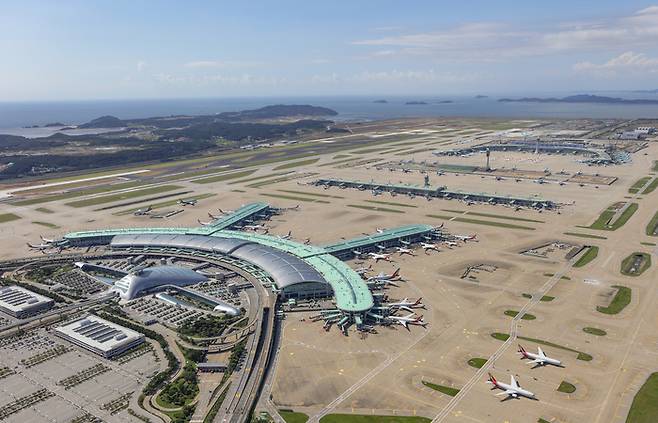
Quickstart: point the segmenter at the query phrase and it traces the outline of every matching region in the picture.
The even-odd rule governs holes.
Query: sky
[[[348,95],[456,95],[658,89],[658,1],[610,0],[495,1],[487,0],[448,1],[440,0],[335,0],[331,3],[309,0],[234,1],[56,0],[46,1],[0,0],[0,102],[57,100]]]

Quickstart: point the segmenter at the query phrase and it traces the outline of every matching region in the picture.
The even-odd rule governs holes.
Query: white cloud
[[[654,73],[658,72],[658,58],[652,58],[643,53],[636,53],[628,51],[603,63],[598,64],[587,61],[576,63],[573,68],[576,72],[590,73],[607,76],[615,76],[621,72],[625,73]]]
[[[142,72],[147,65],[147,62],[143,61],[138,61],[136,65],[136,68],[138,72]]]
[[[487,60],[496,60],[553,53],[602,50],[614,48],[619,49],[628,49],[641,46],[654,46],[658,44],[658,6],[651,6],[634,14],[605,20],[585,22],[557,22],[550,25],[537,26],[481,22],[471,23],[424,33],[406,34],[356,41],[352,44],[379,48],[396,47],[396,55],[426,55],[442,60],[478,61]]]
[[[274,86],[279,85],[286,81],[280,78],[260,76],[256,76],[248,74],[232,75],[219,74],[201,75],[175,75],[163,73],[153,75],[156,81],[164,84],[175,85],[203,86],[208,85],[248,86],[253,85],[267,85]]]
[[[249,61],[218,60],[202,60],[198,61],[186,62],[183,66],[187,68],[197,69],[210,68],[227,68],[244,67],[248,67],[257,66],[262,64],[261,62]]]

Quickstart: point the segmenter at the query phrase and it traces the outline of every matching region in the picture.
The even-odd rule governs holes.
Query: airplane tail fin
[[[400,272],[400,267],[399,269],[398,267],[392,275],[393,278],[395,278],[399,276]]]
[[[495,385],[497,382],[497,381],[494,376],[490,373],[488,373],[488,382]]]
[[[422,297],[420,297],[420,299],[419,297],[413,305],[420,305],[422,301]]]
[[[519,347],[518,352],[524,354],[526,351],[519,343],[518,347],[518,349]]]

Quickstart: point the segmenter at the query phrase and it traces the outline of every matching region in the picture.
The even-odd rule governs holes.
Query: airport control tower
[[[487,148],[486,153],[486,171],[490,171],[491,170],[490,165],[490,150],[491,149]]]

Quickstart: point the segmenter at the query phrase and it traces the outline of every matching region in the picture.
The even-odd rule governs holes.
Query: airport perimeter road
[[[522,317],[534,307],[553,287],[572,266],[582,253],[572,258],[567,264],[556,273],[537,291],[512,320],[508,339],[490,356],[486,362],[464,386],[459,391],[432,421],[432,423],[436,423],[443,422],[450,414],[454,408],[469,392],[472,387],[477,383],[483,380],[483,377],[499,357],[503,355],[516,339],[518,334],[518,324]]]

